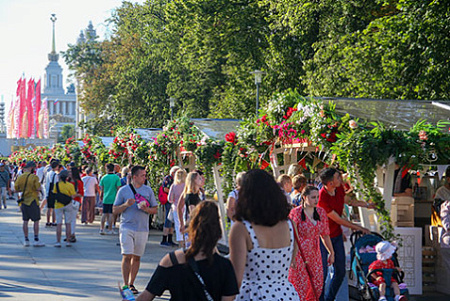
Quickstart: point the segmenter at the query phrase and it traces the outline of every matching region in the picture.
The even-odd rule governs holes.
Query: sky
[[[56,49],[58,53],[67,49],[67,45],[75,43],[81,30],[85,30],[91,20],[101,40],[110,34],[112,28],[106,21],[111,15],[115,8],[121,6],[122,0],[78,0],[74,1],[64,0],[0,0],[0,95],[8,108],[15,95],[18,80],[23,74],[27,78],[44,79],[45,68],[49,62],[47,56],[51,52],[52,42],[52,23],[50,19],[52,13],[56,14],[57,20],[55,26]],[[69,72],[60,54],[59,63],[63,68],[63,86],[67,88]],[[128,2],[144,3],[144,0],[132,0]]]

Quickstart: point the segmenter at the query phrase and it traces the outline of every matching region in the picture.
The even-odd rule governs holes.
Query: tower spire
[[[55,23],[57,19],[56,16],[56,14],[51,14],[51,16],[50,20],[51,20],[53,24],[52,45],[52,49],[51,53],[48,54],[48,57],[49,61],[58,61],[59,57],[60,56],[56,53],[55,40]]]

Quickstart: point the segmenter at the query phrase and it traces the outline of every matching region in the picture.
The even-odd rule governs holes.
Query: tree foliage
[[[243,118],[253,115],[255,106],[255,85],[250,71],[257,69],[266,71],[261,88],[261,105],[265,104],[277,92],[295,88],[302,95],[407,99],[449,99],[450,72],[448,50],[450,46],[450,7],[447,1],[431,0],[420,1],[406,0],[365,0],[357,1],[335,0],[312,1],[304,0],[155,0],[140,4],[123,3],[114,13],[110,20],[113,30],[112,36],[101,42],[97,40],[71,45],[63,55],[78,81],[79,96],[83,109],[92,117],[84,126],[97,134],[109,132],[111,125],[124,123],[133,127],[161,127],[170,114],[168,97],[176,97],[175,112],[178,117],[184,114],[190,117]]]

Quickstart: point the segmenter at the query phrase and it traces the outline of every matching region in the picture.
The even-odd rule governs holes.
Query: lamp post
[[[175,100],[177,100],[173,97],[171,97],[170,96],[169,101],[171,112],[171,120],[173,120],[173,112],[175,105]]]
[[[266,73],[265,72],[258,70],[256,70],[252,72],[249,72],[255,76],[256,94],[256,116],[258,116],[259,106],[259,89],[260,85],[262,82],[262,75]]]

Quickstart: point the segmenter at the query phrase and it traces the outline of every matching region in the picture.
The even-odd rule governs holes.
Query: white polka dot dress
[[[294,245],[294,240],[292,224],[288,221],[290,232],[290,245],[287,247],[276,249],[261,248],[258,243],[254,230],[249,222],[243,221],[250,235],[253,245],[253,249],[247,252],[247,260],[239,295],[236,298],[236,300],[262,300],[281,301],[300,300],[299,296],[294,287],[288,280],[288,275],[289,267],[291,262]]]

